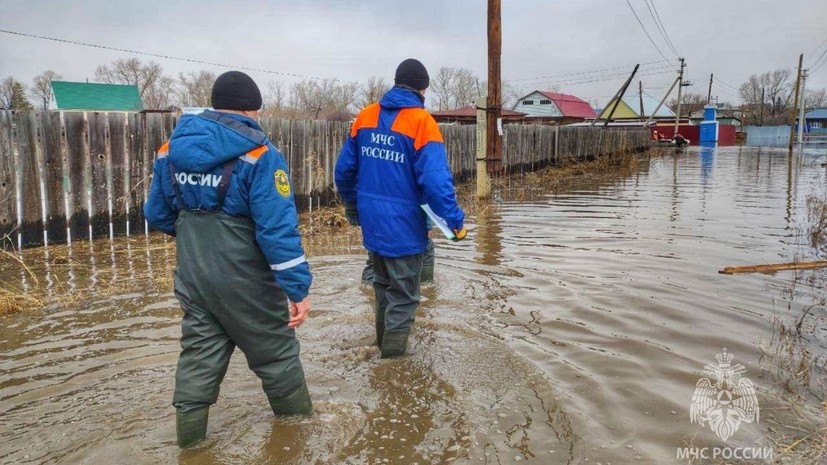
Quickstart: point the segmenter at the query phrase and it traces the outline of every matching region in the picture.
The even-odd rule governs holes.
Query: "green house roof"
[[[127,85],[91,83],[56,81],[52,81],[52,88],[58,110],[88,110],[111,111],[142,111],[143,107],[137,85]]]

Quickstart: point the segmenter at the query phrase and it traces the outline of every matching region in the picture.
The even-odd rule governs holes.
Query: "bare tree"
[[[507,82],[503,82],[501,86],[502,98],[502,108],[514,108],[518,100],[521,96],[518,89],[514,86]]]
[[[30,91],[30,95],[39,106],[39,109],[44,110],[48,110],[51,99],[52,92],[51,83],[54,80],[59,80],[63,77],[50,69],[33,78],[33,86]]]
[[[175,102],[176,83],[174,79],[168,76],[163,75],[158,78],[155,81],[150,87],[146,88],[142,100],[145,109],[152,110],[161,110],[170,108]]]
[[[263,107],[262,111],[264,116],[275,117],[290,117],[290,109],[287,105],[287,92],[283,82],[278,80],[270,80],[267,85],[267,89],[263,98]]]
[[[827,106],[827,88],[821,88],[819,89],[810,89],[805,92],[805,108],[810,109],[815,108],[819,108]]]
[[[431,80],[430,89],[435,98],[435,106],[437,110],[455,109],[473,104],[477,96],[485,95],[486,89],[485,82],[480,80],[472,71],[464,68],[442,67]]]
[[[362,87],[359,94],[357,105],[360,109],[371,104],[379,101],[384,94],[392,87],[382,78],[374,76],[372,75]]]
[[[739,87],[739,95],[747,107],[763,109],[768,118],[764,122],[776,123],[783,122],[785,113],[792,107],[792,82],[790,69],[781,69],[757,75],[753,75]],[[750,112],[751,122],[756,122],[758,118],[758,111]],[[764,99],[762,103],[762,88],[763,89]]]
[[[210,106],[211,94],[212,87],[216,77],[215,73],[204,70],[198,72],[179,73],[178,102],[181,106],[206,107]]]
[[[154,62],[144,63],[135,57],[128,59],[118,59],[107,65],[98,66],[95,72],[95,76],[98,81],[106,83],[134,85],[138,87],[139,93],[146,109],[159,109],[166,108],[173,103],[174,80],[164,76],[162,67]]]
[[[26,97],[26,93],[25,86],[19,81],[10,76],[0,82],[0,108],[15,110],[32,110],[33,108],[31,104]]]
[[[359,87],[357,83],[341,83],[335,80],[329,79],[319,81],[307,79],[293,84],[290,89],[289,103],[295,110],[294,117],[306,117],[314,119],[328,118],[342,119],[344,113],[349,113],[350,106],[355,102],[357,92]]]
[[[706,96],[696,92],[686,92],[681,94],[681,113],[683,117],[692,113],[703,109],[707,102]],[[673,112],[677,112],[677,98],[673,98],[666,104]]]

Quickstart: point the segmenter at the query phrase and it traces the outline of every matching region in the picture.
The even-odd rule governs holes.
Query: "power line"
[[[66,39],[51,37],[0,29],[0,33],[20,36],[76,45],[88,47],[121,52],[158,58],[181,61],[200,64],[227,68],[251,71],[293,77],[317,80],[321,80],[326,79],[320,77],[293,73],[276,71],[265,69],[233,65],[221,63],[205,61],[192,58],[187,58],[121,48]],[[332,78],[333,82],[339,79]]]
[[[661,55],[665,61],[670,62],[670,61],[663,53],[657,45],[643,24],[635,10],[631,4],[629,0],[626,0],[627,5],[631,10],[644,32],[653,46],[657,51]]]
[[[824,63],[827,63],[827,48],[824,50],[819,57],[812,66],[811,68],[811,72],[815,71],[816,70],[821,67]]]
[[[654,0],[649,0],[657,18],[657,22],[660,24],[665,34],[666,30],[661,19],[658,11],[655,4]],[[675,53],[680,56],[670,38],[668,34],[666,34],[666,38],[667,42]]]
[[[655,23],[658,30],[676,57],[680,57],[680,54],[679,54],[669,38],[667,33],[662,23],[659,19],[659,16],[656,16],[653,10],[654,3],[649,0],[643,0],[648,10],[650,15]],[[650,7],[650,2],[652,4]]]
[[[827,38],[825,38],[816,48],[809,53],[810,54],[804,55],[807,57],[811,56],[817,53],[821,47],[827,44]]]
[[[599,69],[588,71],[567,73],[563,74],[522,78],[509,80],[508,82],[516,82],[532,80],[549,79],[557,79],[555,78],[591,74],[598,74],[607,71],[632,68],[632,65],[625,65]],[[658,61],[649,62],[641,64],[641,67],[646,67],[649,65],[658,64],[662,64],[662,60],[656,60]],[[662,65],[653,69],[665,67]]]
[[[614,75],[596,79],[580,81],[572,82],[564,82],[565,85],[570,86],[583,84],[595,82],[599,82],[612,80],[629,75],[627,72],[622,74]],[[664,71],[654,72],[639,74],[637,74],[636,77],[641,77],[650,76],[661,75],[674,72],[671,70]]]
[[[713,81],[718,83],[731,89],[735,91],[739,91],[739,89],[722,81],[717,77],[713,77]]]

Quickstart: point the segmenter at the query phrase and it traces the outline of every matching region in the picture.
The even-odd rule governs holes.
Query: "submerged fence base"
[[[25,111],[0,111],[0,238],[5,249],[146,232],[143,207],[151,180],[154,153],[172,133],[177,120],[171,113],[157,113]],[[333,173],[336,159],[349,130],[349,124],[344,122],[271,119],[263,119],[261,125],[288,163],[298,209],[304,210],[332,204],[336,201]],[[536,125],[507,125],[504,130],[503,163],[505,174],[531,171],[570,160],[644,149],[649,146],[649,133],[644,130],[556,127]],[[442,130],[450,167],[457,182],[473,178],[476,172],[476,126],[442,125]]]

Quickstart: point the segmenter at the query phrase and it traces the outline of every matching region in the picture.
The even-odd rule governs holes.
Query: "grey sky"
[[[392,79],[396,64],[407,56],[421,59],[433,75],[440,66],[466,67],[484,78],[486,71],[486,0],[347,1],[315,0],[226,2],[209,0],[117,2],[111,1],[0,0],[0,29],[4,29],[142,51],[304,75],[362,81],[374,74]],[[604,104],[615,91],[635,63],[650,63],[642,69],[644,90],[660,96],[674,77],[645,35],[624,0],[503,0],[503,80],[515,80],[543,76],[558,76],[545,79],[512,81],[526,93],[556,83],[562,91]],[[710,73],[737,88],[749,75],[779,68],[795,68],[799,53],[810,53],[827,38],[827,0],[653,0],[675,48],[688,60],[688,77],[696,84],[690,90],[706,93]],[[93,79],[96,66],[131,54],[0,34],[0,78],[11,75],[28,84],[40,72],[51,68],[70,80]],[[677,61],[660,35],[643,0],[630,0],[655,41],[677,69]],[[225,68],[154,58],[171,75],[201,69],[223,72]],[[808,85],[827,88],[827,62],[813,74]],[[262,87],[272,78],[292,82],[297,78],[250,71]],[[723,100],[735,101],[737,92],[717,84],[712,91]],[[559,75],[614,68],[603,73],[616,77],[606,81],[582,82],[601,78],[600,74]],[[814,63],[817,56],[805,57],[805,67]]]

